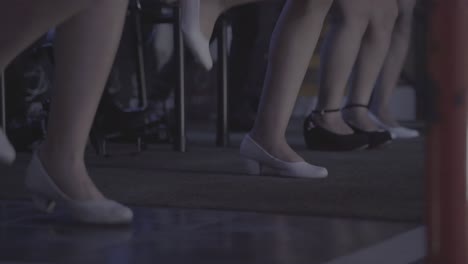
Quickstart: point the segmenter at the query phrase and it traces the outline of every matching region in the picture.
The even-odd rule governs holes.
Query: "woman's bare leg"
[[[95,0],[43,0],[39,1],[35,0],[17,0],[13,1],[0,1],[0,69],[4,69],[17,55],[48,30],[53,27],[90,6]]]
[[[396,23],[392,38],[391,45],[382,70],[379,85],[375,90],[372,100],[372,110],[383,123],[391,127],[398,127],[399,125],[395,118],[391,113],[390,108],[390,100],[398,82],[407,54],[410,45],[413,16],[416,0],[398,0],[399,10],[399,16]]]
[[[327,36],[321,59],[322,63],[320,82],[320,90],[318,102],[316,110],[324,110],[341,109],[345,91],[354,65],[358,56],[363,37],[369,25],[371,10],[370,6],[373,0],[337,0],[336,4],[335,15],[332,22],[330,30]],[[313,115],[312,118],[316,124],[328,130],[338,134],[352,134],[353,130],[344,122],[341,112],[336,112],[323,115]]]
[[[253,129],[250,134],[253,139],[261,145],[272,155],[284,161],[303,161],[301,157],[291,149],[286,140],[285,135],[296,99],[322,29],[324,20],[332,3],[332,0],[288,0],[283,10],[272,37],[269,62],[262,96],[256,121]]]
[[[39,1],[33,0],[19,0],[15,1],[0,1],[0,70],[4,70],[7,66],[17,55],[48,30],[61,22],[78,13],[91,5],[94,0],[76,0],[78,1],[50,0]],[[0,163],[11,164],[16,157],[15,150],[0,128]]]
[[[363,39],[359,55],[356,63],[355,72],[352,81],[351,91],[348,100],[348,104],[352,104],[369,105],[370,99],[383,65],[390,46],[393,31],[398,13],[398,6],[396,0],[374,0],[372,4],[372,9],[370,23],[369,27]],[[359,107],[345,109],[345,119],[359,129],[366,131],[375,131],[380,128],[370,119],[367,108]]]
[[[55,48],[56,54],[56,78],[53,91],[53,97],[49,119],[48,132],[47,138],[41,149],[40,157],[49,174],[64,193],[74,200],[89,200],[98,199],[102,196],[89,177],[84,162],[84,152],[92,122],[114,59],[121,35],[127,7],[127,0],[96,0],[92,6],[84,10],[65,22],[58,28]]]

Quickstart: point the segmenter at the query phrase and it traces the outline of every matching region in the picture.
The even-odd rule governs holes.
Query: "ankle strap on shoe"
[[[323,109],[321,110],[316,110],[312,111],[313,114],[317,114],[322,116],[328,113],[332,113],[339,112],[342,110],[340,109]]]
[[[349,104],[344,107],[344,109],[357,108],[365,108],[369,109],[369,106],[364,104],[359,104],[351,103],[353,104]]]

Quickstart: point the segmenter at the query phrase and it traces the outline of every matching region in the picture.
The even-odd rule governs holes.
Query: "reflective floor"
[[[408,264],[421,259],[413,257],[410,261],[394,263],[385,256],[400,255],[402,250],[395,252],[394,248],[402,247],[408,252],[420,252],[424,239],[419,231],[417,239],[398,240],[421,226],[416,222],[402,222],[416,218],[421,207],[419,172],[423,169],[422,141],[398,142],[386,149],[345,154],[307,152],[304,148],[301,127],[302,120],[293,124],[288,140],[309,160],[330,168],[332,176],[325,182],[307,182],[285,181],[281,179],[242,177],[238,147],[243,134],[232,135],[232,148],[207,150],[205,146],[214,146],[214,133],[191,133],[191,150],[187,153],[176,153],[167,145],[167,150],[151,148],[137,156],[119,154],[119,145],[109,145],[110,158],[91,158],[89,163],[98,186],[111,197],[123,202],[148,206],[134,208],[135,220],[131,227],[106,227],[78,225],[69,220],[62,210],[53,215],[44,215],[36,212],[28,201],[15,200],[28,196],[23,189],[24,167],[31,157],[21,154],[15,166],[1,169],[0,175],[3,179],[0,192],[0,264],[40,264],[55,263],[78,264],[143,264],[147,263],[176,264],[373,264]],[[365,262],[353,260],[391,248],[381,257],[384,261]],[[288,211],[262,207],[265,202],[280,201],[282,196],[288,199],[278,206],[295,209]],[[287,213],[290,215],[252,213],[220,209],[241,210]],[[215,210],[162,208],[158,206],[175,206],[197,208],[222,208]],[[361,220],[372,216],[376,219],[399,219],[400,222]],[[326,211],[328,217],[294,216],[290,214],[318,215]],[[331,218],[346,215],[360,218]],[[216,200],[223,200],[220,204],[212,203]],[[179,202],[188,200],[196,204]],[[343,206],[342,199],[346,199],[347,204]],[[344,206],[349,210],[338,210]],[[382,217],[394,215],[401,217]],[[126,147],[122,152],[129,152]]]
[[[135,223],[129,227],[106,227],[77,225],[68,219],[65,213],[60,211],[52,215],[43,215],[35,211],[28,202],[13,201],[2,201],[0,205],[0,263],[97,263],[101,264],[112,263],[172,263],[201,263],[205,264],[234,263],[292,263],[297,264],[326,263],[338,257],[351,254],[415,228],[416,224],[366,221],[362,220],[321,218],[220,211],[153,208],[134,208],[136,215]]]

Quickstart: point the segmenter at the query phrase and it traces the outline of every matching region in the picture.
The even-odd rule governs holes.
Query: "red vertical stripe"
[[[428,193],[429,208],[428,212],[429,248],[429,264],[467,264],[466,211],[467,201],[466,178],[467,162],[467,121],[466,92],[468,85],[468,1],[458,0],[434,0],[432,4],[432,10],[430,26],[429,54],[430,58],[430,72],[437,95],[437,118],[430,126],[428,138],[427,159]]]

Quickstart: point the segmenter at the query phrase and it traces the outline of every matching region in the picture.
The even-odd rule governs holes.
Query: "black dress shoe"
[[[358,128],[348,123],[349,126],[354,130],[356,134],[365,135],[368,137],[369,141],[369,148],[372,149],[381,147],[386,145],[392,142],[392,137],[390,132],[386,131],[366,131]]]
[[[384,146],[392,142],[392,136],[390,132],[385,130],[383,131],[367,131],[360,129],[353,125],[349,123],[347,124],[353,129],[356,134],[365,135],[368,137],[369,141],[369,148],[372,149]],[[348,104],[345,108],[345,109],[356,108],[364,108],[368,109],[368,106],[363,104]]]
[[[303,132],[306,145],[309,150],[326,151],[348,151],[365,149],[369,147],[369,138],[367,135],[359,134],[351,134],[345,135],[337,134],[319,126],[315,124],[310,115],[304,122]],[[321,111],[320,113],[336,112],[341,110],[327,110],[325,111]]]

